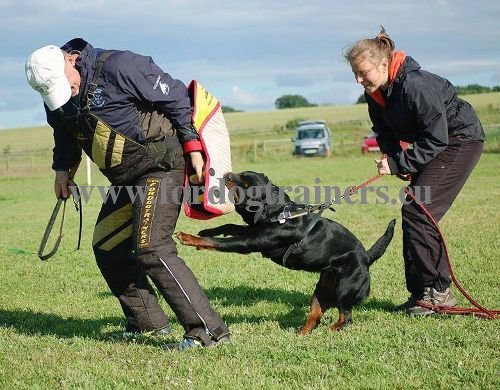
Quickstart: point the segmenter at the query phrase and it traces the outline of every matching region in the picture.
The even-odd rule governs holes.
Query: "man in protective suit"
[[[178,217],[184,173],[184,155],[200,179],[204,163],[198,134],[192,125],[192,107],[186,86],[160,69],[151,58],[126,51],[97,49],[82,39],[76,38],[59,47],[51,45],[40,48],[31,54],[26,63],[26,73],[29,84],[43,97],[48,122],[53,129],[55,143],[52,167],[55,171],[55,197],[67,199],[83,150],[96,164],[118,192],[118,197],[109,197],[103,204],[94,229],[93,248],[98,266],[110,289],[119,301],[127,320],[126,333],[142,333],[169,334],[170,328],[169,321],[160,306],[148,278],[152,280],[172,309],[186,332],[181,342],[170,345],[171,348],[184,349],[215,345],[229,341],[229,330],[221,318],[211,307],[195,276],[182,259],[178,257],[172,236]]]

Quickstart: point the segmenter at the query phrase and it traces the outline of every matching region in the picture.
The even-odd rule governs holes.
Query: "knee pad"
[[[132,233],[132,224],[131,220],[132,212],[132,204],[126,204],[126,205],[106,215],[102,215],[100,214],[95,226],[92,243],[95,253],[97,249],[106,252],[112,251],[116,247],[125,241],[130,240]]]

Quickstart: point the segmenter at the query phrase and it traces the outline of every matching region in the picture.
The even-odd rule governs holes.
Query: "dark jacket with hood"
[[[144,119],[151,119],[152,112],[165,119],[169,126],[175,128],[181,143],[197,143],[198,135],[191,125],[192,109],[186,86],[180,81],[174,79],[158,67],[151,58],[126,51],[115,51],[105,62],[101,70],[97,88],[90,102],[90,112],[101,119],[120,134],[140,144],[146,144],[159,134],[148,134],[148,124],[144,125]],[[78,140],[82,124],[82,112],[87,103],[87,96],[90,84],[93,80],[98,56],[105,50],[94,48],[82,38],[75,38],[60,48],[67,52],[77,51],[80,55],[75,65],[81,76],[81,81],[79,95],[74,97],[59,109],[51,112],[46,105],[47,121],[54,130],[53,170],[69,170],[81,159],[81,144]],[[192,146],[190,150],[201,150]]]
[[[381,151],[388,155],[388,162],[392,174],[403,174],[419,172],[432,160],[449,145],[475,140],[484,140],[485,136],[481,123],[469,103],[457,97],[456,89],[448,80],[426,71],[420,69],[419,65],[413,58],[405,56],[394,79],[386,91],[380,91],[383,97],[383,101],[365,92],[369,113]],[[412,144],[412,148],[402,150],[399,140],[405,141]]]

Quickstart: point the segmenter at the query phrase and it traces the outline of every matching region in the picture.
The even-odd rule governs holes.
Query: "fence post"
[[[90,186],[91,184],[91,165],[90,161],[91,161],[89,157],[87,155],[86,158],[86,167],[87,181],[87,185]]]

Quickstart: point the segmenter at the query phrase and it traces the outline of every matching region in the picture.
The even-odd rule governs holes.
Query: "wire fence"
[[[248,162],[258,161],[262,159],[279,159],[288,157],[293,159],[295,146],[290,138],[276,138],[278,139],[258,140],[251,142],[236,142],[231,145],[233,159],[236,159]],[[338,134],[334,133],[332,137],[332,147],[333,155],[345,155],[355,153],[361,153],[361,146],[364,136],[367,132],[365,129],[354,133]]]
[[[0,155],[0,176],[9,177],[36,176],[52,173],[51,167],[52,161],[52,149],[12,150],[5,146]],[[257,139],[252,142],[232,142],[231,151],[233,160],[248,162],[256,162],[260,160],[267,159],[271,161],[286,158],[293,158],[294,144],[289,137],[264,140]],[[355,132],[337,133],[333,131],[332,144],[333,155],[344,155],[361,153],[361,145],[366,129]],[[500,124],[484,125],[487,135],[485,152],[500,153]],[[92,167],[97,171],[96,166]]]
[[[39,175],[45,173],[50,173],[51,169],[52,155],[52,149],[24,150],[4,150],[3,153],[0,157],[0,175],[5,176],[24,176]]]

